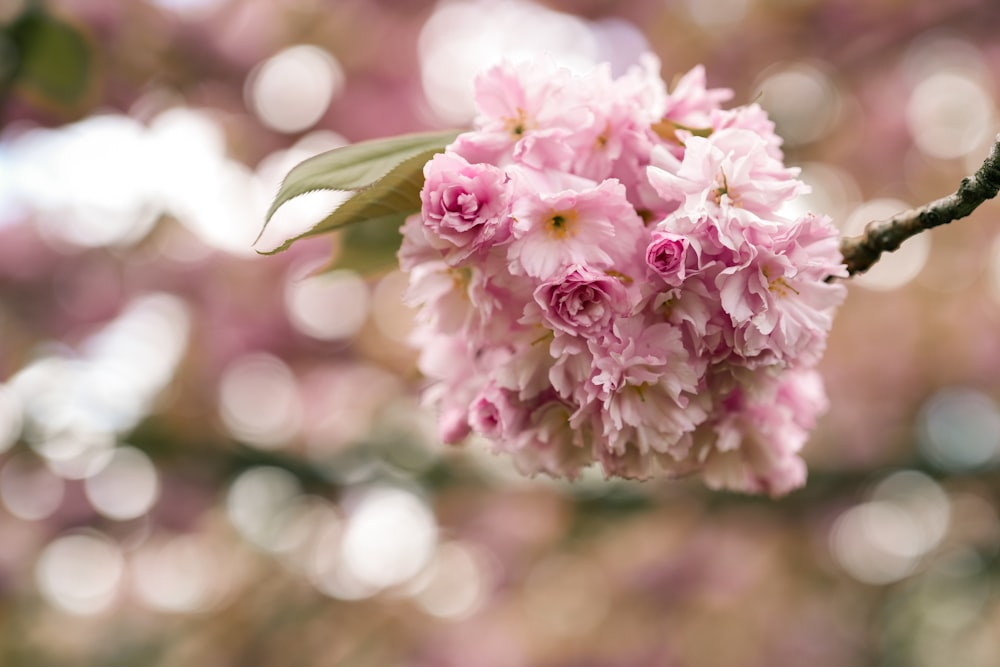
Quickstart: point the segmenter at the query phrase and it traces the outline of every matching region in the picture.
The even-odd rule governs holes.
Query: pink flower
[[[795,178],[799,170],[786,167],[770,153],[768,142],[754,131],[740,129],[724,129],[712,133],[708,138],[693,136],[686,140],[683,158],[676,172],[660,167],[650,167],[647,172],[649,180],[660,196],[669,201],[678,201],[683,208],[690,212],[698,212],[712,207],[729,206],[741,208],[766,218],[774,214],[778,208],[798,195],[807,192],[807,188]]]
[[[549,376],[554,360],[550,353],[548,343],[551,332],[538,325],[534,327],[527,327],[513,334],[509,329],[505,338],[514,351],[504,362],[496,365],[493,370],[493,377],[498,385],[517,394],[519,400],[526,401],[534,400],[541,395],[552,392],[553,386]]]
[[[495,382],[490,382],[472,401],[469,407],[468,424],[477,432],[488,437],[499,439],[515,436],[519,433],[527,416],[522,406],[518,404],[514,396],[508,391],[497,386]]]
[[[426,262],[413,268],[410,273],[410,283],[404,295],[404,300],[408,305],[421,307],[419,318],[429,324],[432,329],[444,333],[455,333],[461,331],[479,316],[469,297],[468,287],[472,276],[471,270],[466,273],[451,267],[441,260],[434,262]]]
[[[646,251],[646,263],[668,286],[677,287],[682,283],[687,274],[688,254],[691,244],[686,236],[663,231],[654,231]]]
[[[569,409],[565,403],[557,400],[550,400],[541,403],[533,409],[523,430],[509,442],[511,446],[504,448],[512,456],[515,466],[523,473],[533,475],[541,472],[556,477],[577,478],[580,470],[591,463],[592,457],[587,435],[569,425]]]
[[[418,366],[424,375],[435,382],[424,392],[423,399],[426,404],[433,406],[439,411],[438,428],[439,436],[443,442],[453,444],[462,441],[471,431],[468,419],[469,403],[480,390],[483,380],[476,369],[474,356],[465,341],[458,337],[437,334],[425,329],[417,332],[414,342],[421,350]]]
[[[475,122],[477,130],[460,136],[452,146],[452,151],[475,163],[480,162],[504,166],[513,160],[537,168],[565,169],[573,159],[574,147],[568,140],[579,128],[586,127],[592,118],[584,105],[579,104],[578,85],[568,70],[557,67],[553,61],[546,59],[537,62],[513,63],[505,62],[490,69],[476,79],[475,96],[478,113]]]
[[[428,231],[427,243],[443,252],[448,262],[454,265],[474,253],[481,253],[493,245],[506,241],[510,232],[510,196],[505,173],[495,166],[484,164],[470,164],[460,156],[441,152],[424,166],[425,182],[421,192],[423,222]]]
[[[626,199],[624,187],[616,181],[608,180],[585,190],[564,190],[550,195],[528,191],[520,192],[512,207],[515,241],[509,246],[508,255],[512,273],[522,273],[544,280],[572,265],[587,265],[599,270],[613,269],[617,259],[623,259],[635,252],[642,221]]]
[[[732,98],[733,92],[728,89],[706,89],[706,74],[703,66],[698,65],[681,77],[667,97],[663,116],[677,124],[694,129],[711,127],[711,113],[718,109],[720,104]]]
[[[844,274],[835,227],[826,219],[807,216],[771,235],[768,246],[761,246],[751,261],[743,266],[726,267],[716,278],[722,309],[729,314],[736,329],[733,349],[748,360],[764,354],[786,363],[816,363],[822,353],[826,335],[832,326],[833,312],[847,294],[843,284],[826,282],[826,276]]]
[[[659,61],[648,53],[639,66],[631,68],[623,77],[612,79],[610,67],[606,65],[598,67],[590,76],[592,89],[587,108],[593,119],[573,137],[575,154],[570,172],[599,182],[614,176],[629,188],[633,188],[644,175],[644,171],[655,137],[650,126],[662,116],[666,98],[664,86],[659,74]]]
[[[749,130],[761,138],[769,155],[777,161],[783,160],[783,153],[781,149],[783,142],[782,138],[775,133],[775,125],[759,105],[755,103],[731,109],[715,109],[710,116],[710,126],[716,131],[731,128]]]
[[[547,62],[496,66],[477,80],[477,129],[464,134],[426,165],[421,214],[404,223],[399,265],[411,275],[406,301],[419,308],[414,342],[422,348],[418,366],[430,383],[423,396],[438,411],[441,439],[455,443],[476,432],[525,473],[575,477],[589,464],[599,465],[608,477],[678,476],[700,471],[709,487],[779,495],[804,483],[805,467],[799,453],[826,402],[815,370],[844,289],[826,278],[845,275],[834,227],[827,218],[811,215],[789,220],[779,209],[806,190],[795,170],[786,168],[773,124],[758,106],[719,109],[730,91],[706,89],[704,70],[695,67],[667,95],[655,58],[616,79],[605,65],[578,77]]]
[[[704,362],[692,356],[685,346],[679,329],[668,323],[652,323],[640,317],[617,320],[611,334],[590,341],[594,372],[590,380],[591,390],[583,392],[579,399],[583,407],[573,418],[573,424],[587,425],[601,433],[604,447],[619,456],[634,447],[642,454],[665,453],[680,461],[686,454],[689,440],[686,436],[707,417],[708,396],[699,396],[698,391],[705,368]],[[629,476],[644,476],[634,471]]]
[[[432,262],[440,260],[440,252],[429,244],[422,216],[420,213],[408,216],[400,230],[403,238],[398,255],[399,264],[402,271],[409,272],[426,262]]]
[[[814,371],[793,370],[775,379],[769,375],[759,375],[753,384],[733,390],[723,403],[723,412],[714,424],[703,427],[695,436],[696,448],[705,461],[703,475],[708,486],[752,493],[765,493],[775,496],[783,495],[803,485],[806,477],[805,464],[798,455],[808,436],[807,424],[813,424],[816,417],[826,406],[821,384]]]
[[[573,335],[596,334],[610,329],[611,323],[616,316],[628,313],[633,306],[627,289],[619,278],[579,264],[569,266],[567,270],[540,284],[534,293],[534,299],[540,309],[545,323],[552,328]]]
[[[549,370],[548,377],[552,387],[560,397],[577,406],[592,402],[597,399],[598,389],[591,381],[596,371],[592,352],[594,348],[587,339],[556,332],[548,346],[549,353],[554,360]]]
[[[664,394],[674,400],[679,400],[684,392],[692,393],[696,391],[705,369],[705,364],[691,356],[684,344],[679,330],[668,322],[651,322],[642,317],[633,317],[616,321],[611,335],[591,341],[590,346],[595,358],[596,374],[592,382],[601,389],[599,396],[606,398],[628,386],[648,389],[656,385],[662,388]]]

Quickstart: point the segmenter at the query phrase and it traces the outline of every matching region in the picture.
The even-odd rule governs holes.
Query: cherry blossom
[[[477,124],[426,165],[421,212],[405,223],[399,263],[411,276],[406,300],[420,309],[414,343],[421,348],[420,368],[429,383],[424,399],[439,411],[441,439],[456,443],[476,434],[525,473],[575,478],[589,465],[597,464],[607,476],[642,478],[700,473],[709,487],[780,496],[804,483],[807,469],[799,454],[826,402],[816,367],[845,288],[827,277],[846,275],[830,219],[814,213],[790,219],[782,211],[808,189],[784,162],[774,125],[756,104],[724,110],[730,91],[707,88],[703,67],[690,71],[668,92],[650,55],[618,79],[604,66],[578,76],[547,61],[500,65],[483,73],[476,83]]]
[[[509,219],[510,196],[506,175],[499,168],[485,164],[471,164],[455,154],[443,153],[436,155],[425,167],[425,184],[421,192],[422,218],[431,233],[427,235],[427,243],[441,251],[452,265],[473,253],[482,253],[492,245],[505,241],[509,234]]]

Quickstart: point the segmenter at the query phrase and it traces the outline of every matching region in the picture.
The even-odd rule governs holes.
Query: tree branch
[[[895,251],[907,239],[923,231],[967,216],[985,201],[996,196],[1000,187],[1000,134],[990,153],[980,168],[971,177],[963,179],[957,192],[918,208],[902,212],[887,220],[869,222],[863,235],[841,239],[840,247],[849,275],[855,275],[864,272],[877,262],[882,253]]]

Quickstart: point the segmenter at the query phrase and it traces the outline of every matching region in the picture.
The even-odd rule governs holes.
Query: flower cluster
[[[826,400],[815,369],[844,287],[825,278],[845,275],[835,230],[828,219],[810,214],[795,218],[782,213],[806,188],[785,165],[775,128],[759,105],[722,109],[731,91],[706,88],[703,68],[691,70],[668,92],[659,75],[659,63],[651,56],[618,79],[604,66],[580,77],[546,62],[499,65],[477,78],[475,127],[425,165],[421,212],[405,223],[399,263],[411,275],[407,299],[419,307],[420,370],[432,381],[425,395],[439,409],[441,438],[453,444],[476,432],[512,458],[521,471],[571,477],[595,461],[607,475],[633,478],[701,472],[708,486],[778,495],[803,484],[806,470],[798,454]]]

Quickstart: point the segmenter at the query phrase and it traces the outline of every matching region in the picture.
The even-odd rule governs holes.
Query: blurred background
[[[1000,205],[990,201],[968,219],[922,235],[851,283],[822,367],[832,406],[807,447],[809,486],[778,501],[705,491],[699,481],[624,483],[589,475],[574,484],[522,478],[477,445],[449,450],[435,440],[434,419],[418,403],[414,352],[405,343],[412,316],[399,301],[405,278],[396,271],[355,272],[391,261],[391,238],[334,238],[341,270],[309,277],[332,253],[329,237],[298,244],[287,254],[261,258],[252,249],[267,206],[284,173],[301,159],[340,144],[402,132],[469,125],[472,74],[503,55],[548,51],[574,69],[609,60],[619,73],[648,49],[662,57],[665,80],[703,62],[712,86],[735,89],[735,104],[758,100],[775,118],[788,156],[814,190],[807,203],[855,234],[864,223],[946,195],[982,162],[997,131],[1000,5],[990,0],[704,0],[436,2],[420,0],[1,0],[0,5],[0,666],[97,666],[606,667],[1000,665]],[[285,206],[270,235],[317,221],[337,199],[324,194]]]

